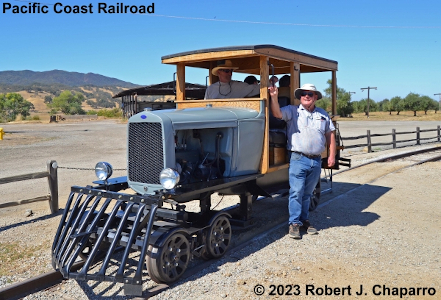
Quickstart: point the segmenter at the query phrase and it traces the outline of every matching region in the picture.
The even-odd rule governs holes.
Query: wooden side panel
[[[209,103],[213,107],[235,107],[252,109],[260,112],[261,101],[266,99],[252,98],[247,99],[219,99],[197,100],[188,100],[180,102],[176,102],[177,109],[194,108],[199,107],[206,107]]]
[[[279,166],[273,166],[268,169],[268,173],[269,173],[283,169],[288,169],[289,167],[289,163],[285,163],[287,164],[277,165]]]

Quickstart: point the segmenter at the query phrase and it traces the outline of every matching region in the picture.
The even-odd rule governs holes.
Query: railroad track
[[[337,192],[333,191],[332,194],[323,195],[321,202],[317,208],[320,209],[342,196],[366,184],[370,184],[381,178],[399,171],[406,168],[429,162],[441,160],[441,146],[413,151],[408,152],[372,160],[357,166],[334,173],[333,177],[343,173],[351,172],[358,169],[359,173],[368,173],[372,175],[363,182],[357,185],[352,188]],[[64,281],[60,272],[53,271],[0,289],[0,300],[5,299],[18,299],[27,295],[46,289],[50,288]],[[250,231],[251,233],[243,234],[249,230],[238,230],[233,237],[234,243],[228,252],[234,253],[249,245],[252,240],[267,234],[271,231],[286,225],[286,218],[280,218],[279,221],[274,222]],[[180,281],[184,280],[207,268],[216,261],[206,261],[198,260],[188,268]],[[160,293],[170,286],[164,284],[160,285],[152,283],[144,291],[146,297],[150,297]],[[399,162],[392,167],[381,163],[391,163],[394,162]],[[260,202],[264,203],[265,199],[256,204],[256,207],[260,206]],[[77,263],[77,268],[81,268],[81,263]],[[376,172],[369,172],[374,169]]]

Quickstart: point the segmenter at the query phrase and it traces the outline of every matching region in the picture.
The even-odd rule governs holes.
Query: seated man
[[[258,78],[254,77],[256,76],[251,75],[247,76],[244,80],[244,82],[245,82],[249,84],[256,84],[256,85],[260,83],[260,81],[256,79]]]
[[[249,84],[244,82],[236,81],[231,80],[233,71],[239,67],[233,66],[231,60],[225,60],[223,61],[219,61],[217,66],[212,69],[212,74],[219,77],[219,81],[212,84],[207,88],[204,99],[217,99],[238,98],[242,98],[254,96],[260,97],[260,84]]]
[[[279,97],[286,97],[291,98],[290,93],[290,75],[285,75],[281,77],[279,81]]]

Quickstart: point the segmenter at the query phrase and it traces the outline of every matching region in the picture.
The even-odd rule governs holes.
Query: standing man
[[[310,234],[317,234],[317,230],[310,224],[309,217],[309,211],[310,199],[314,189],[320,177],[321,169],[321,154],[326,148],[326,142],[329,146],[328,166],[332,167],[335,163],[336,144],[334,132],[335,128],[326,111],[315,106],[315,102],[323,97],[313,84],[304,84],[302,87],[295,90],[295,96],[302,103],[298,106],[290,105],[280,108],[278,102],[278,91],[277,87],[269,87],[271,99],[271,109],[274,117],[285,120],[287,124],[287,147],[290,152],[289,179],[290,186],[289,197],[289,236],[295,239],[301,239],[300,228]]]
[[[212,69],[212,74],[219,77],[219,81],[212,84],[207,88],[204,99],[215,99],[238,98],[243,98],[258,95],[260,98],[260,84],[249,84],[244,82],[236,81],[231,80],[233,71],[239,67],[234,66],[231,60],[223,60],[218,62],[216,67]]]

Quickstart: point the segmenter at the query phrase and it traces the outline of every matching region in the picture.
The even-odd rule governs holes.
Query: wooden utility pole
[[[439,97],[439,109],[441,112],[441,93],[434,94],[435,96],[438,95]]]
[[[366,115],[368,119],[369,117],[369,111],[370,99],[369,95],[370,89],[374,89],[377,90],[377,87],[369,87],[369,86],[366,88],[361,88],[362,91],[366,90],[367,88],[368,92],[367,108],[367,110]]]

